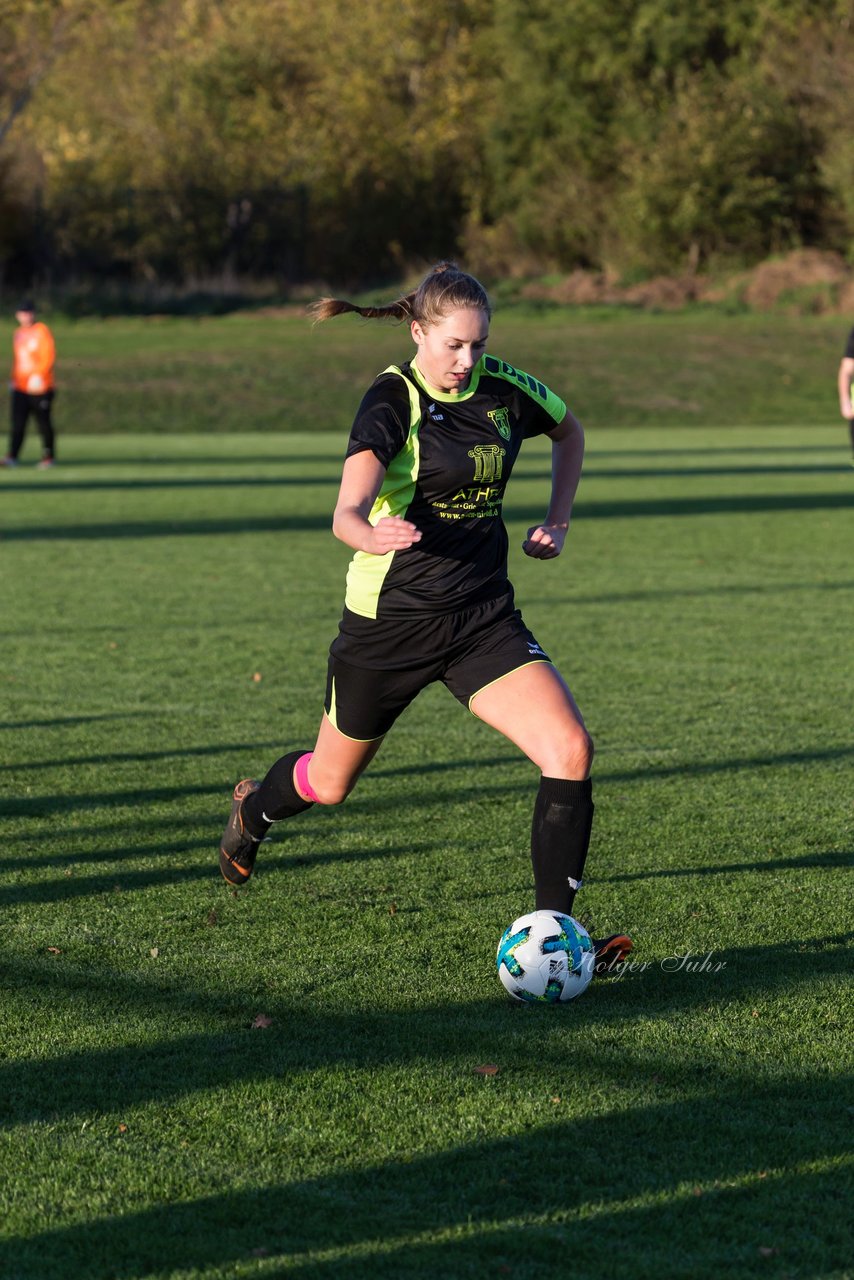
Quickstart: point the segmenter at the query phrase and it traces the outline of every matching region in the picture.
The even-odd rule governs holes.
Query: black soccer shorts
[[[510,595],[449,614],[386,620],[367,619],[345,609],[338,636],[330,648],[325,708],[329,720],[344,735],[358,741],[370,741],[384,736],[418,693],[430,684],[440,680],[460,702],[469,707],[476,693],[522,666],[550,660],[522,619]]]

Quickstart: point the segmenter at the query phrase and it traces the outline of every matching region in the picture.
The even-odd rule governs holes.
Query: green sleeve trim
[[[418,390],[397,366],[391,366],[383,372],[397,374],[402,378],[408,390],[410,406],[410,424],[407,440],[402,450],[392,459],[368,518],[372,525],[376,525],[380,519],[391,516],[404,516],[413,499],[420,463],[419,431],[421,420],[421,408]],[[361,616],[375,619],[382,588],[396,552],[392,551],[382,556],[356,551],[348,569],[345,602],[348,609]]]
[[[504,379],[517,385],[524,391],[552,417],[556,425],[562,422],[567,412],[567,405],[544,384],[526,372],[517,369],[505,361],[487,354],[482,358],[484,370],[488,373]]]

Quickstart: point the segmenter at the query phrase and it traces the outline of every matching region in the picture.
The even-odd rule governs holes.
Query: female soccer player
[[[563,548],[582,465],[584,432],[564,403],[538,379],[485,352],[492,309],[482,284],[449,262],[441,262],[413,293],[386,306],[362,308],[341,299],[323,299],[313,307],[319,321],[347,312],[407,321],[416,349],[413,358],[380,374],[362,400],[352,428],[333,523],[333,534],[356,551],[348,571],[344,613],[330,652],[324,712],[314,750],[295,750],[276,761],[262,782],[246,779],[237,784],[218,859],[223,876],[232,885],[245,885],[253,870],[259,845],[273,822],[292,817],[315,804],[339,804],[348,796],[398,717],[424,686],[439,680],[479,718],[511,740],[542,772],[534,806],[531,847],[537,907],[570,914],[587,855],[593,815],[590,769],[594,747],[571,691],[522,619],[507,574],[508,537],[501,516],[503,494],[524,439],[544,433],[552,440],[552,496],[543,522],[529,529],[522,550],[533,559],[552,560]],[[631,939],[618,933],[595,943],[600,973],[631,951]]]

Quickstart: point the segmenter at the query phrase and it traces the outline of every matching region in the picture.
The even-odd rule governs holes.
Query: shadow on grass
[[[442,802],[447,806],[488,805],[492,798],[528,792],[534,800],[536,781],[531,764],[522,756],[490,756],[478,761],[453,759],[419,765],[377,767],[366,774],[361,790],[335,811],[357,818],[398,808],[404,802],[409,810],[436,807],[435,789],[421,794],[407,789],[405,799],[396,794],[381,796],[371,794],[370,779],[449,773],[455,774],[455,785],[442,788]],[[26,833],[9,832],[5,843],[35,839],[33,823],[63,814],[121,809],[138,811],[150,804],[178,803],[194,796],[216,796],[224,805],[218,818],[211,818],[211,830],[218,834],[227,812],[227,792],[219,780],[212,782],[148,788],[135,787],[125,791],[108,790],[62,795],[15,797],[4,799],[4,816],[8,819],[25,819],[30,826]],[[795,767],[847,759],[854,755],[854,745],[713,761],[659,765],[641,765],[627,770],[597,771],[593,780],[599,785],[681,777],[687,780],[764,768]],[[473,780],[473,770],[478,766],[518,766],[519,781],[485,784]],[[69,839],[109,833],[108,827],[95,825],[85,829],[70,829]],[[148,821],[147,825],[165,825],[172,831],[186,819],[180,811],[175,817]],[[117,824],[115,834],[120,839],[126,830]],[[199,817],[193,816],[193,825],[198,825]]]
[[[4,800],[4,813],[7,818],[23,817],[29,820],[54,814],[114,808],[122,806],[137,808],[150,803],[162,803],[192,796],[223,795],[223,788],[221,783],[191,784],[150,788],[135,788],[122,792],[111,791],[107,789],[64,796],[60,795],[25,798],[15,797]]]
[[[282,515],[262,517],[242,516],[233,518],[107,522],[100,524],[35,525],[0,529],[0,542],[61,541],[89,541],[145,538],[232,535],[264,532],[331,531],[331,511],[329,514],[292,516]]]
[[[854,745],[799,752],[788,752],[759,756],[739,757],[728,760],[676,764],[672,765],[649,765],[625,770],[595,773],[594,780],[603,783],[628,782],[650,778],[682,777],[687,779],[757,769],[796,766],[847,759],[854,755]]]
[[[39,727],[63,727],[71,725],[79,725],[102,721],[108,721],[138,718],[150,718],[157,715],[156,711],[128,711],[78,715],[74,716],[49,717],[24,720],[0,721],[0,730],[15,730]],[[0,632],[0,636],[25,634],[21,632]]]
[[[160,467],[165,468],[224,467],[241,469],[268,466],[309,465],[341,465],[346,447],[346,434],[330,430],[329,437],[331,447],[328,453],[281,452],[274,454],[256,454],[248,446],[245,450],[206,455],[202,452],[182,455],[167,453],[145,456],[129,455],[100,455],[96,456],[76,455],[66,447],[60,460],[60,468],[40,477],[38,487],[43,488],[62,475],[64,467],[84,469],[114,467],[119,468]],[[17,488],[23,478],[19,469],[10,479]],[[205,437],[199,436],[200,442],[205,442]]]
[[[69,841],[81,841],[94,840],[103,852],[105,844],[125,842],[131,834],[135,839],[139,836],[141,823],[135,818],[131,827],[126,817],[118,816],[115,822],[109,820],[115,815],[103,814],[101,822],[96,820],[88,825],[76,825],[66,830],[53,831],[53,835]],[[146,812],[144,823],[145,834],[150,835],[162,831],[171,838],[175,835],[176,819],[174,814],[157,816]],[[26,829],[4,833],[3,848],[19,843],[32,845],[39,841],[41,833],[27,823]],[[217,819],[227,817],[229,801],[227,788],[221,788],[223,803]],[[186,826],[197,830],[200,824],[198,816],[194,815],[192,821],[187,821]],[[75,860],[71,855],[66,855],[66,862]],[[18,809],[18,817],[27,816]],[[27,865],[34,865],[31,857]],[[222,824],[215,829],[218,834]],[[52,859],[45,864],[51,866]]]
[[[225,806],[213,823],[218,834],[228,814],[230,792],[219,779],[212,782],[143,788],[137,787],[122,791],[107,788],[72,794],[4,798],[4,816],[9,819],[23,818],[30,822],[60,814],[121,809],[139,810],[150,804],[177,803],[192,796],[214,796]],[[525,766],[525,776],[517,783],[498,783],[486,786],[472,778],[471,760],[451,762],[445,768],[457,771],[458,777],[453,788],[446,788],[441,798],[448,806],[485,803],[492,797],[530,790],[532,802],[536,791],[536,780],[529,762],[520,756],[514,762]],[[396,809],[405,804],[409,810],[435,807],[438,797],[433,793],[419,793],[409,790],[388,797],[371,794],[370,780],[382,775],[378,772],[367,773],[358,793],[346,801],[347,815],[358,816]],[[424,770],[415,764],[395,771],[404,776],[413,776]],[[179,810],[171,821],[172,828],[186,820]],[[329,814],[343,811],[343,806],[329,806],[322,809]],[[72,829],[68,834],[72,838],[79,833]],[[193,817],[194,826],[198,824],[198,817]]]
[[[761,601],[789,593],[812,592],[851,591],[854,586],[853,580],[830,581],[812,581],[782,583],[766,582],[762,583],[721,585],[698,588],[659,589],[655,588],[602,594],[580,594],[570,591],[560,596],[538,597],[527,595],[525,601],[525,612],[539,605],[553,609],[556,603],[570,603],[574,606],[583,605],[610,605],[626,602],[640,602],[662,600],[682,601],[726,596],[745,597]]]
[[[0,542],[81,541],[226,535],[274,532],[331,531],[331,514],[318,515],[247,516],[212,519],[207,518],[110,522],[94,524],[44,524],[0,529]],[[578,519],[608,519],[772,512],[854,509],[854,494],[833,494],[739,495],[715,497],[685,497],[613,502],[579,502]],[[504,509],[505,520],[532,524],[542,519],[542,509],[509,506]]]
[[[583,472],[585,482],[596,480],[653,479],[703,477],[767,476],[791,475],[795,476],[818,475],[850,475],[850,465],[842,461],[837,464],[797,464],[722,466],[711,466],[633,467],[606,469],[586,465]],[[523,462],[514,467],[513,478],[518,480],[551,482],[551,471],[546,469],[527,470]]]
[[[65,866],[69,872],[56,880],[0,885],[0,907],[66,901],[94,895],[135,892],[158,887],[164,889],[188,882],[199,882],[211,889],[223,889],[217,858],[218,831],[209,840],[171,841],[159,845],[139,846],[109,852],[71,853],[42,859],[37,856],[2,859],[2,871],[27,870],[42,866]],[[325,865],[394,860],[412,855],[435,854],[437,843],[401,843],[392,850],[364,845],[309,853],[302,851],[275,855],[275,845],[265,846],[258,858],[260,873]],[[127,869],[120,864],[130,858],[153,856],[169,860],[165,866]],[[116,864],[116,869],[79,877],[75,869],[88,862]],[[194,853],[202,855],[204,860],[175,866],[174,857]],[[258,872],[252,882],[257,883]]]
[[[722,1119],[710,1100],[691,1106],[651,1107],[572,1125],[549,1125],[533,1133],[458,1147],[406,1162],[395,1160],[318,1177],[248,1187],[39,1232],[28,1240],[11,1240],[6,1253],[18,1280],[130,1280],[145,1274],[232,1274],[229,1267],[256,1265],[262,1275],[310,1280],[432,1280],[436,1277],[479,1280],[504,1274],[528,1280],[566,1271],[576,1280],[599,1280],[606,1256],[608,1276],[662,1280],[843,1275],[849,1256],[844,1207],[850,1186],[845,1168],[803,1171],[803,1165],[839,1151],[839,1139],[808,1134],[799,1160],[784,1115],[797,1107],[797,1091],[782,1089],[745,1102],[736,1113],[746,1125],[767,1125],[760,1163],[788,1171],[770,1178],[748,1158],[755,1151],[738,1146],[739,1121]],[[617,1197],[594,1167],[606,1152],[644,1153],[625,1174],[624,1196]],[[694,1134],[714,1124],[715,1152],[703,1153]],[[624,1203],[646,1193],[647,1203]],[[649,1151],[668,1153],[650,1162]],[[686,1181],[707,1185],[687,1190]]]
[[[281,1162],[286,1172],[277,1182],[232,1187],[219,1174],[216,1193],[116,1213],[72,1226],[44,1228],[26,1239],[6,1239],[5,1263],[19,1280],[129,1280],[143,1274],[228,1267],[264,1252],[298,1276],[492,1276],[511,1264],[512,1274],[534,1278],[554,1269],[556,1251],[573,1256],[572,1276],[600,1277],[602,1248],[633,1263],[608,1274],[711,1277],[769,1274],[760,1250],[773,1248],[789,1270],[845,1265],[844,1172],[804,1167],[843,1159],[849,1144],[839,1117],[846,1100],[846,1080],[831,1076],[752,1074],[749,1063],[714,1073],[665,1048],[657,1054],[627,1046],[594,1057],[584,1052],[585,1027],[594,1021],[673,1016],[710,1005],[709,983],[669,974],[657,1003],[638,999],[641,982],[605,984],[575,1009],[524,1009],[497,1001],[372,1014],[321,1015],[312,1007],[272,1009],[273,1025],[262,1033],[246,1029],[247,1011],[209,997],[154,989],[119,975],[101,980],[125,1021],[157,1003],[183,1009],[187,1015],[218,1014],[229,1024],[218,1034],[183,1035],[167,1042],[66,1054],[53,1060],[0,1065],[0,1108],[7,1124],[52,1123],[64,1116],[113,1117],[103,1142],[118,1144],[134,1159],[135,1123],[119,1136],[114,1118],[148,1101],[166,1102],[200,1090],[228,1088],[251,1106],[253,1081],[276,1080],[284,1108],[293,1097],[292,1077],[339,1063],[364,1073],[399,1067],[429,1072],[434,1085],[461,1093],[474,1087],[473,1066],[486,1060],[502,1064],[498,1076],[478,1082],[505,1111],[519,1090],[560,1091],[568,1101],[594,1086],[601,1113],[560,1121],[548,1110],[534,1130],[462,1143],[412,1158],[398,1156],[307,1178],[288,1134],[300,1117],[292,1115],[281,1131]],[[731,978],[716,998],[740,999],[845,972],[845,958],[838,938],[727,952]],[[91,974],[67,974],[7,963],[3,969],[18,987],[29,983],[79,1001],[98,982]],[[192,1137],[187,1152],[166,1147],[155,1157],[187,1168],[187,1181],[201,1181]],[[647,1089],[654,1097],[627,1108],[622,1101],[627,1087]],[[139,1119],[142,1159],[151,1159],[154,1137]],[[389,1150],[399,1152],[398,1135],[389,1133]],[[264,1130],[267,1158],[276,1137]]]
[[[94,893],[115,887],[130,888],[131,883],[122,879],[121,864],[132,859],[156,856],[173,856],[196,852],[210,852],[215,849],[216,839],[206,841],[199,837],[183,840],[168,840],[155,844],[126,844],[108,846],[103,832],[96,828],[90,833],[101,839],[99,848],[85,851],[68,847],[65,852],[46,855],[40,852],[28,852],[19,856],[3,856],[0,862],[4,874],[16,870],[32,872],[43,868],[60,867],[67,869],[62,881],[25,885],[0,885],[0,903],[4,900],[9,904],[18,901],[35,901],[40,899],[28,897],[30,890],[47,892],[49,900],[62,900],[61,885],[68,886],[69,896],[77,896],[86,890],[78,886],[90,884]],[[116,865],[117,873],[100,875],[80,882],[75,881],[73,890],[69,877],[77,874],[77,868],[91,863]],[[174,874],[178,881],[187,869],[183,867]],[[115,836],[120,840],[128,833],[126,828]],[[72,833],[75,840],[80,839],[81,833],[76,830]],[[174,823],[170,820],[166,824],[170,830],[174,830]]]
[[[0,907],[49,902],[60,902],[107,893],[130,892],[156,887],[167,888],[179,884],[196,881],[219,887],[215,835],[212,826],[211,837],[124,846],[117,848],[66,852],[47,856],[29,853],[19,856],[4,856],[0,862],[4,876],[14,871],[32,872],[43,868],[64,867],[61,879],[0,885]],[[788,858],[694,866],[684,866],[637,872],[599,875],[594,872],[588,877],[591,885],[752,873],[775,873],[784,870],[851,867],[852,853],[844,851],[829,851]],[[264,846],[258,863],[261,874],[315,866],[389,860],[416,854],[435,854],[442,841],[395,845],[394,850],[366,845],[310,852],[278,850],[275,842]],[[137,858],[168,858],[168,866],[127,869],[122,865]],[[114,869],[80,877],[78,870],[88,864],[110,865]],[[175,857],[198,854],[204,861],[176,866]],[[490,896],[485,889],[476,896],[479,902]],[[310,837],[311,831],[303,825],[300,834]]]
[[[781,494],[741,494],[714,496],[694,496],[606,501],[586,500],[582,495],[573,511],[573,520],[749,514],[803,511],[847,510],[854,508],[854,493],[841,492],[816,494],[801,493]],[[505,505],[503,511],[505,522],[516,521],[529,525],[542,519],[542,508]]]
[[[677,776],[696,777],[761,768],[806,764],[845,759],[854,755],[854,745],[849,746],[821,748],[804,751],[741,757],[703,762],[682,762],[671,765],[642,765],[632,769],[610,771],[594,766],[593,780],[594,784],[600,784]],[[463,761],[459,760],[433,761],[422,764],[371,768],[367,776],[376,777],[408,776],[413,774],[448,773],[466,774],[485,766],[527,764],[529,768],[533,768],[526,759],[510,749],[507,756],[499,756]],[[457,800],[459,793],[455,790],[448,798]],[[532,785],[529,778],[518,787]],[[478,788],[476,794],[481,794],[484,789]]]
[[[146,479],[78,480],[50,481],[50,492],[96,492],[201,489],[224,488],[230,491],[236,488],[251,487],[323,486],[340,484],[340,475],[336,472],[327,475],[305,476],[243,476]],[[44,492],[46,486],[42,481],[17,483],[6,492]]]
[[[273,994],[265,985],[261,996],[241,977],[232,992],[219,994],[163,985],[114,971],[98,973],[75,966],[68,955],[25,960],[7,953],[2,957],[3,982],[19,1000],[31,994],[60,1016],[65,1002],[74,1007],[78,1024],[110,1024],[119,1016],[122,1029],[132,1028],[136,1017],[148,1024],[153,1016],[180,1017],[214,1024],[215,1030],[184,1031],[167,1039],[72,1051],[50,1058],[0,1062],[0,1123],[7,1125],[57,1121],[64,1116],[129,1109],[149,1102],[168,1103],[200,1090],[221,1088],[239,1080],[243,1092],[255,1081],[296,1079],[308,1072],[337,1065],[362,1070],[396,1067],[469,1073],[477,1063],[496,1062],[510,1079],[521,1076],[571,1088],[611,1075],[619,1081],[656,1078],[677,1088],[705,1092],[709,1082],[706,1063],[687,1064],[675,1054],[654,1068],[645,1060],[633,1063],[625,1048],[594,1062],[583,1051],[591,1027],[659,1019],[666,1030],[670,1018],[722,1008],[733,1018],[757,1000],[848,974],[852,933],[715,952],[716,972],[664,971],[662,961],[675,965],[671,957],[649,957],[648,969],[601,983],[584,1000],[565,1008],[519,1006],[497,995],[490,1001],[329,1013],[314,1000],[328,979],[295,979],[293,998]],[[260,997],[273,1023],[262,1036],[250,1027]],[[739,1073],[733,1087],[743,1092],[749,1083]],[[517,1055],[535,1043],[536,1055]]]
[[[190,784],[170,787],[134,788],[123,792],[103,790],[66,796],[52,796],[4,799],[4,816],[8,818],[24,818],[29,821],[58,814],[124,808],[135,810],[151,803],[162,804],[194,796],[216,796],[225,800],[225,806],[216,822],[217,835],[227,817],[230,793],[225,792],[221,782],[205,784]],[[404,799],[398,796],[376,797],[360,792],[357,797],[348,799],[346,807],[347,813],[354,816],[399,808],[404,802],[410,811],[418,807],[434,808],[436,796],[410,794]],[[532,789],[530,779],[520,784],[487,786],[472,784],[455,789],[444,797],[448,805],[476,803],[497,795]],[[184,819],[180,811],[171,821],[172,829]],[[73,838],[77,834],[73,829],[68,835]],[[413,773],[415,769],[407,769],[405,773]],[[29,838],[34,834],[31,828]]]
[[[302,475],[287,474],[257,475],[246,470],[225,476],[171,476],[156,478],[77,479],[73,477],[25,480],[17,479],[5,488],[7,494],[27,494],[51,492],[90,493],[167,491],[251,488],[295,488],[337,486],[341,483],[339,459],[333,455],[327,460],[331,466],[326,474]],[[620,481],[632,479],[702,478],[748,476],[850,475],[850,465],[818,464],[763,466],[701,466],[604,469],[587,466],[584,471],[584,481]],[[551,471],[547,469],[527,469],[522,462],[514,469],[514,481],[551,483]],[[293,460],[282,458],[277,461],[280,467],[302,465],[306,460],[299,457]],[[222,465],[231,466],[231,460],[223,459]]]
[[[12,764],[0,764],[0,771],[21,771],[31,772],[58,767],[110,764],[125,762],[148,762],[186,757],[204,757],[231,752],[275,751],[282,745],[277,740],[268,742],[232,743],[167,749],[154,751],[117,752],[75,757],[71,756],[32,762],[16,762]]]
[[[775,872],[786,869],[837,868],[851,867],[852,861],[852,852],[828,851],[788,858],[732,863],[716,863],[712,865],[667,868],[601,876],[594,874],[589,877],[589,883],[617,883],[641,880],[700,877],[713,875],[761,872]]]
[[[752,454],[766,456],[778,453],[786,454],[809,453],[844,453],[844,449],[836,444],[748,445],[725,445],[696,447],[692,442],[681,447],[671,448],[627,448],[607,449],[591,448],[586,450],[585,458],[608,459],[623,457],[645,457],[678,456],[683,457]],[[773,434],[776,428],[768,428],[769,433]]]

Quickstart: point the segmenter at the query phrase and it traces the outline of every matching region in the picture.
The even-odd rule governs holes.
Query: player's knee
[[[325,806],[334,806],[343,803],[354,787],[355,782],[342,782],[334,780],[321,780],[312,782],[312,789],[316,798],[316,802]]]
[[[579,772],[580,776],[586,777],[589,773],[591,769],[595,752],[595,746],[592,738],[586,730],[582,728],[578,744]]]
[[[548,745],[547,749],[539,755],[533,757],[539,765],[544,776],[550,777],[582,780],[588,776],[592,765],[594,750],[593,740],[582,725],[576,724]]]
[[[595,750],[593,740],[583,725],[577,725],[573,731],[569,734],[563,746],[564,756],[563,776],[581,779],[587,777],[591,769]]]

